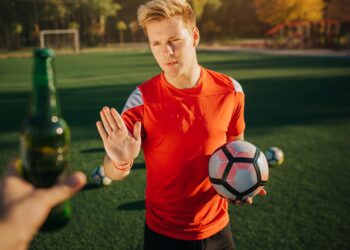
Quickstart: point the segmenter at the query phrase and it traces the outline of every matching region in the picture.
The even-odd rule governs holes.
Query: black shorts
[[[229,222],[227,226],[217,233],[208,238],[201,240],[181,240],[168,237],[157,233],[152,230],[145,224],[144,239],[144,250],[206,250],[231,250],[235,249]]]

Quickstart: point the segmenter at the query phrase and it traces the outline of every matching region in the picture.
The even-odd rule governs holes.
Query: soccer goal
[[[45,48],[45,47],[63,51],[74,51],[75,53],[79,53],[80,49],[79,36],[78,30],[76,29],[60,29],[58,30],[42,30],[40,33],[40,46],[41,48]]]

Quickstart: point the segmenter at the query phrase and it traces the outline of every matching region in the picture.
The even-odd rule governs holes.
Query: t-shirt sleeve
[[[235,97],[234,104],[234,108],[231,120],[228,129],[227,136],[227,140],[229,141],[233,139],[233,137],[235,137],[243,133],[245,129],[244,109],[245,105],[245,96],[242,88],[240,84],[235,80],[231,78],[231,80],[234,86]]]
[[[128,130],[131,134],[133,134],[133,130],[135,123],[139,121],[139,122],[143,123],[143,113],[144,105],[143,101],[142,94],[139,88],[137,88],[130,94],[129,98],[128,98],[121,115],[125,123]],[[145,136],[145,133],[143,128],[142,127],[141,134],[142,138],[146,137]]]

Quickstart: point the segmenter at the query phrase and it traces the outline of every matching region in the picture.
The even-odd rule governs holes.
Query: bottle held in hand
[[[31,101],[28,114],[23,123],[20,133],[20,152],[24,178],[36,187],[43,188],[47,188],[52,186],[58,182],[68,174],[69,151],[70,141],[70,129],[61,114],[58,96],[56,91],[53,60],[54,56],[54,51],[49,49],[35,49],[34,54],[33,89],[31,95]],[[41,229],[43,231],[51,231],[62,227],[66,225],[72,216],[71,201],[67,200],[53,208]]]

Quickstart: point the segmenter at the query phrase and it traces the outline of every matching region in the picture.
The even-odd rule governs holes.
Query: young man
[[[244,116],[244,95],[240,84],[228,76],[201,67],[197,62],[196,49],[200,39],[199,32],[195,24],[195,16],[189,4],[184,0],[154,0],[138,7],[138,21],[148,38],[153,55],[163,72],[143,83],[130,95],[121,117],[114,108],[105,107],[100,111],[101,121],[97,122],[97,127],[103,141],[106,152],[104,165],[107,176],[115,180],[120,180],[129,174],[134,159],[139,153],[141,144],[144,152],[146,167],[146,218],[144,244],[144,249],[233,249],[234,246],[230,229],[228,211],[228,202],[219,196],[212,187],[208,177],[208,161],[211,154],[220,146],[229,141],[242,139],[245,127]],[[246,203],[252,203],[250,198]]]

